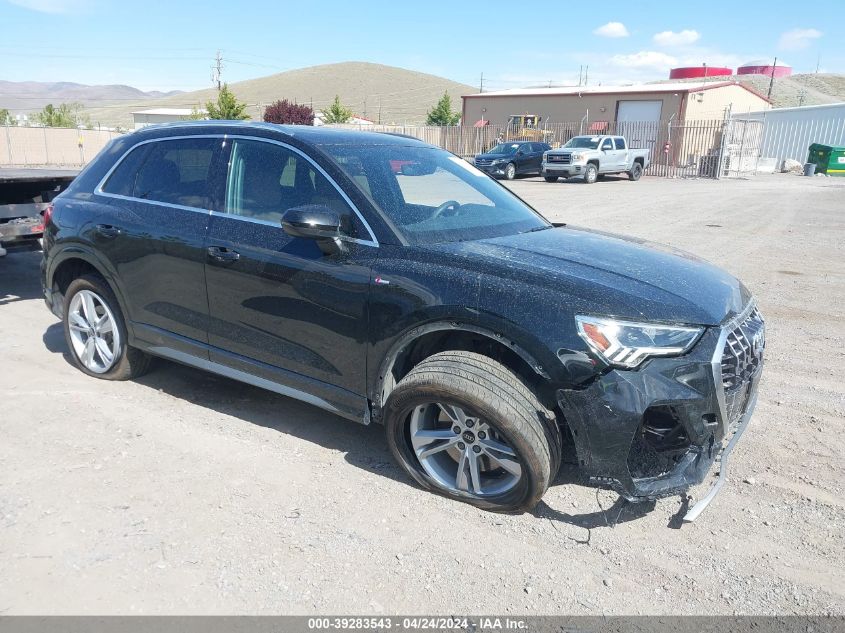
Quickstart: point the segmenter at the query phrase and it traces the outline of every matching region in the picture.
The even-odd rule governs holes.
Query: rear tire
[[[557,176],[544,176],[545,181],[550,183],[554,183],[558,181],[559,177]]]
[[[584,184],[591,184],[595,183],[598,178],[598,169],[595,164],[590,163],[585,167],[584,180]]]
[[[544,408],[530,389],[506,367],[486,356],[465,351],[449,351],[436,354],[419,363],[398,384],[387,399],[384,410],[386,436],[393,455],[406,472],[425,489],[488,510],[503,512],[528,511],[536,505],[556,475],[560,462],[561,442],[559,429],[553,413]]]
[[[632,181],[638,181],[641,177],[643,172],[643,168],[641,163],[635,162],[631,169],[628,173],[629,179]]]
[[[66,340],[73,363],[81,371],[87,375],[106,380],[129,380],[144,374],[149,368],[152,358],[143,352],[128,345],[128,334],[120,307],[108,284],[98,275],[86,275],[72,281],[65,292],[62,321]]]

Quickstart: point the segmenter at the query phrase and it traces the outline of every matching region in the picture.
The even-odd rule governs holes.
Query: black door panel
[[[208,239],[212,248],[221,247],[238,254],[238,258],[227,261],[208,261],[209,345],[275,366],[310,376],[358,393],[364,393],[363,361],[365,357],[366,323],[371,261],[375,249],[353,243],[345,245],[345,252],[325,256],[315,241],[287,236],[281,227],[214,214]]]
[[[213,361],[218,354],[220,363],[231,363],[232,354],[285,371],[307,376],[358,394],[365,395],[367,301],[369,290],[371,263],[378,251],[353,240],[341,242],[336,250],[326,255],[314,239],[290,237],[282,228],[280,220],[286,209],[305,204],[325,206],[342,216],[350,234],[356,233],[352,209],[323,173],[302,154],[282,145],[253,140],[232,140],[224,212],[212,214],[205,255],[210,317],[208,329]]]

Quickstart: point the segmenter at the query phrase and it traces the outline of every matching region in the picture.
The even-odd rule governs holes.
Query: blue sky
[[[402,1],[361,3],[331,0],[317,2],[184,0],[125,2],[106,0],[0,0],[0,80],[69,81],[93,84],[122,83],[145,89],[196,89],[210,86],[210,68],[216,49],[222,50],[225,66],[223,77],[229,83],[310,65],[355,60],[388,64],[433,73],[477,86],[483,71],[486,89],[502,89],[542,83],[577,84],[580,66],[589,65],[590,83],[627,83],[665,78],[674,65],[738,65],[751,59],[780,57],[798,72],[814,72],[819,59],[821,71],[845,72],[845,51],[840,30],[845,23],[845,1],[831,0],[806,7],[792,0],[709,2],[604,1],[566,10],[568,3],[557,0],[518,3],[511,1],[414,2]]]

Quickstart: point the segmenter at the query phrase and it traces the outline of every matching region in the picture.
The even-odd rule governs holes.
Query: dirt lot
[[[617,503],[614,494],[577,485],[567,468],[534,514],[501,517],[422,492],[393,464],[380,428],[355,425],[289,399],[167,362],[136,383],[107,383],[86,377],[69,365],[60,326],[39,299],[38,252],[12,252],[0,264],[0,614],[41,613],[562,613],[585,614],[845,613],[845,389],[845,180],[773,176],[744,181],[609,180],[588,186],[573,182],[549,184],[535,179],[516,181],[512,188],[554,219],[669,243],[721,264],[753,288],[768,322],[768,362],[755,419],[734,454],[730,483],[697,523],[679,527],[680,498],[667,498],[650,507]]]

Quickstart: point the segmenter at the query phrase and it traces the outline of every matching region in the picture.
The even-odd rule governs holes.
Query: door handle
[[[118,236],[122,233],[122,230],[118,227],[112,225],[100,224],[96,226],[97,233],[103,238],[112,239]]]
[[[207,248],[208,255],[212,260],[223,263],[235,262],[239,260],[240,254],[236,251],[225,247],[213,246]]]

